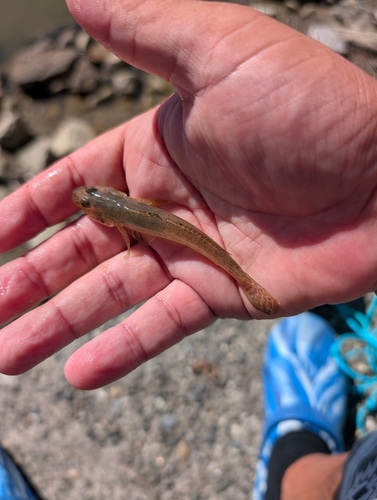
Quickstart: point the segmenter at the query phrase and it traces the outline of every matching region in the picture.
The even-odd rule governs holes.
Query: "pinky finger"
[[[81,389],[94,389],[110,383],[126,375],[146,361],[156,356],[189,335],[213,323],[217,319],[210,309],[199,295],[188,285],[178,280],[174,280],[164,289],[148,301],[124,321],[110,329],[83,346],[70,357],[65,368],[65,374],[68,381],[75,387]]]

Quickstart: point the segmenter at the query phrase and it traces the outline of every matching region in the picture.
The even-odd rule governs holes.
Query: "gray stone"
[[[15,160],[16,166],[15,178],[23,178],[24,180],[28,180],[38,174],[47,166],[47,162],[49,155],[49,151],[51,140],[49,137],[41,136],[26,145],[17,152]]]
[[[267,1],[253,0],[249,5],[251,6],[250,7],[270,17],[275,17],[277,13],[277,9],[275,4],[271,2]]]
[[[46,46],[38,43],[21,51],[14,59],[10,66],[9,75],[11,81],[19,85],[29,85],[44,82],[50,78],[64,74],[67,71],[78,56],[77,52],[72,48],[58,49],[46,48]]]
[[[90,61],[95,64],[99,64],[108,68],[113,68],[120,65],[124,65],[125,63],[111,52],[97,42],[92,42],[94,43],[89,44],[87,51],[87,56]]]
[[[5,87],[4,89],[5,84],[4,80],[4,76],[0,74],[0,105],[2,104],[2,100],[5,95]]]
[[[377,33],[373,30],[368,30],[362,31],[351,29],[344,28],[340,26],[336,26],[334,29],[338,36],[344,41],[357,46],[362,49],[366,49],[372,52],[377,53]]]
[[[300,8],[300,4],[298,0],[287,0],[284,2],[287,8],[297,13]]]
[[[303,4],[299,11],[299,14],[300,18],[304,19],[308,19],[314,15],[315,15],[316,11],[316,7],[315,5],[311,3]]]
[[[2,389],[15,391],[15,392],[19,390],[21,381],[19,376],[9,376],[4,374],[0,374],[0,386]]]
[[[318,23],[314,23],[309,26],[307,31],[307,35],[312,38],[318,41],[332,49],[334,51],[340,54],[346,54],[348,50],[347,44],[338,34],[333,28],[325,24]]]
[[[60,125],[53,135],[51,139],[50,151],[54,158],[60,158],[72,152],[85,144],[95,137],[95,133],[93,127],[86,121],[79,118],[72,117],[64,120]]]
[[[111,78],[111,80],[115,94],[120,95],[124,95],[128,96],[137,94],[140,90],[141,86],[141,82],[139,78],[136,77],[134,71],[127,69],[120,69],[115,71]]]
[[[108,84],[100,86],[94,93],[93,93],[87,97],[87,104],[88,108],[95,108],[98,104],[106,102],[114,96],[114,90],[112,86],[113,85]]]
[[[0,116],[0,146],[6,150],[10,151],[14,151],[25,144],[31,137],[29,132],[25,124],[19,114],[9,110],[3,112]]]
[[[10,155],[6,154],[0,147],[0,178],[1,180],[5,180],[7,178],[7,174],[9,170],[10,166]]]
[[[17,247],[16,252],[12,251],[5,254],[1,255],[0,261],[0,265],[4,264],[13,258],[15,258],[19,256],[19,255],[12,255],[13,253],[14,252],[16,254],[21,247]],[[1,201],[9,195],[11,191],[11,189],[9,189],[9,184],[7,187],[3,185],[0,185],[0,201]],[[9,256],[12,256],[12,258],[9,258]]]
[[[85,58],[83,57],[76,61],[76,62],[68,80],[68,87],[71,92],[76,93],[81,93],[86,94],[92,92],[97,88],[100,77],[100,72]]]
[[[157,94],[161,95],[171,93],[175,90],[171,83],[155,75],[149,74],[144,74],[144,80],[146,87],[146,92],[148,93]]]
[[[160,421],[160,430],[163,432],[170,431],[174,429],[177,425],[178,421],[176,415],[169,413],[162,415]]]
[[[64,222],[63,222],[50,227],[49,227],[43,231],[33,238],[27,241],[26,244],[27,249],[30,250],[36,247],[53,236],[54,235],[59,231],[65,227],[66,223]]]
[[[91,39],[89,35],[84,31],[79,31],[76,36],[75,39],[75,46],[80,53],[84,53],[87,49]]]
[[[59,48],[66,48],[75,44],[75,41],[77,29],[74,27],[68,27],[64,29],[63,29],[61,33],[57,36],[56,41],[56,47]]]

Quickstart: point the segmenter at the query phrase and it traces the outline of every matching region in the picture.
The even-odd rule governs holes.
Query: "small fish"
[[[125,241],[130,252],[130,241],[126,228],[140,243],[149,244],[155,236],[182,244],[199,253],[224,270],[235,279],[244,292],[251,304],[260,311],[269,315],[275,314],[278,309],[279,303],[258,283],[245,272],[241,268],[228,253],[213,240],[193,225],[179,217],[154,206],[145,201],[131,198],[124,193],[109,187],[85,187],[76,188],[73,193],[73,200],[77,206],[93,219],[107,226],[117,227]]]

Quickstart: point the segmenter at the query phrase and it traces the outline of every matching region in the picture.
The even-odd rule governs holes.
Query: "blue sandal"
[[[38,497],[34,495],[30,486],[11,457],[4,448],[0,448],[0,500],[37,500]]]
[[[275,443],[278,439],[292,431],[308,430],[320,437],[326,444],[331,453],[344,451],[343,428],[346,411],[348,382],[346,376],[342,373],[334,359],[330,354],[330,350],[336,336],[335,331],[328,322],[316,314],[306,312],[297,316],[286,318],[278,322],[272,329],[266,345],[262,372],[264,387],[264,426],[253,491],[253,500],[264,500],[267,488],[268,469],[271,453]]]

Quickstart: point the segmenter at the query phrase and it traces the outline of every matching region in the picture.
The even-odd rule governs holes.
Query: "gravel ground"
[[[212,499],[241,500],[249,498],[256,461],[261,420],[261,392],[260,369],[263,348],[270,321],[250,322],[223,320],[187,339],[119,381],[102,389],[89,392],[78,391],[69,386],[63,375],[64,364],[71,352],[88,339],[83,339],[43,363],[28,373],[17,377],[0,376],[1,441],[16,457],[46,499],[131,499],[135,500]]]

